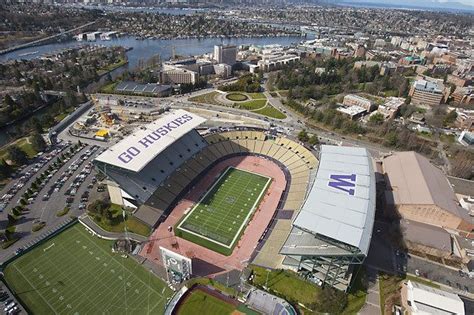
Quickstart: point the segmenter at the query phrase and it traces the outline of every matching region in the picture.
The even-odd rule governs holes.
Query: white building
[[[433,288],[416,282],[411,282],[410,280],[402,285],[402,304],[406,309],[408,314],[417,314],[421,315],[436,314],[451,314],[464,315],[465,313],[463,301],[456,294]]]

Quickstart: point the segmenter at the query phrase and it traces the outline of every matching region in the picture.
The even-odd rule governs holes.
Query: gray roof
[[[340,242],[359,248],[362,253],[366,255],[370,245],[375,213],[375,176],[372,161],[366,148],[329,146],[323,144],[321,148],[320,161],[315,181],[300,212],[293,223],[293,225],[310,233],[322,235]]]
[[[300,256],[313,255],[317,256],[352,255],[350,251],[343,248],[327,242],[319,238],[312,234],[299,229],[297,227],[293,227],[288,237],[280,251],[280,254],[287,255],[295,255]]]
[[[452,251],[451,238],[450,234],[445,230],[439,227],[434,226],[409,220],[401,219],[400,223],[403,233],[403,238],[408,241],[419,244],[434,248],[440,250],[450,252]]]

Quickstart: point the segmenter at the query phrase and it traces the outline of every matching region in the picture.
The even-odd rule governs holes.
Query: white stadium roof
[[[133,133],[98,156],[95,160],[101,162],[132,171],[137,172],[141,171],[148,163],[169,146],[186,134],[207,120],[186,110],[176,110],[157,120],[145,126],[142,126]]]
[[[313,234],[319,234],[356,247],[367,256],[370,243],[375,213],[375,176],[371,159],[366,149],[353,147],[343,147],[322,145],[321,150],[320,161],[315,181],[300,212],[293,223],[293,225]]]

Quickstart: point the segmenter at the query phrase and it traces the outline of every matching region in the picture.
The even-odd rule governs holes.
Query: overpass
[[[37,45],[57,37],[60,37],[67,34],[72,33],[80,29],[87,27],[96,23],[98,21],[93,21],[74,28],[60,33],[43,38],[30,42],[11,47],[7,48],[3,50],[0,50],[0,55],[7,53],[24,48]]]

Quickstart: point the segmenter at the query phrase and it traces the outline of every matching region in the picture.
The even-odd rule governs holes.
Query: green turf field
[[[165,283],[131,258],[124,258],[120,255],[111,253],[111,242],[99,239],[89,234],[81,224],[77,224],[10,263],[4,271],[6,281],[24,304],[35,314],[158,314],[163,313],[167,298],[171,296],[172,292]]]
[[[253,173],[229,167],[219,178],[192,210],[186,214],[176,228],[176,235],[213,250],[226,255],[230,255],[240,236],[243,232],[252,215],[265,193],[271,181],[270,178]]]
[[[193,290],[186,298],[186,300],[179,306],[178,315],[193,315],[197,314],[216,315],[230,315],[236,310],[235,306],[206,293],[201,290]]]

